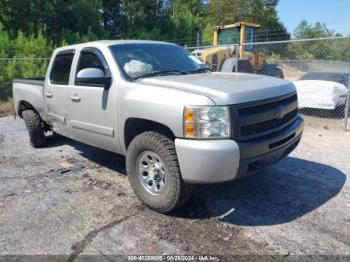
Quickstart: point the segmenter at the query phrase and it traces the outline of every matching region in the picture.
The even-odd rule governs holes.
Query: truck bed
[[[16,114],[19,115],[20,103],[27,103],[34,107],[35,109],[41,116],[44,120],[46,119],[45,114],[45,105],[44,94],[43,96],[45,78],[17,78],[13,80],[13,94],[15,110]]]

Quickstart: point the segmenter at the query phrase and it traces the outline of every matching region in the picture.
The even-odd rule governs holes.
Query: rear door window
[[[58,53],[55,58],[51,71],[50,76],[50,80],[52,84],[64,85],[68,85],[71,68],[72,63],[74,55],[74,52],[68,52],[64,51],[64,53]]]

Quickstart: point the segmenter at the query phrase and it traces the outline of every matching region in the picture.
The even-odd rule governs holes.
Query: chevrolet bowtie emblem
[[[278,119],[282,119],[283,118],[285,113],[284,110],[284,106],[282,105],[278,105],[275,110],[274,117]]]

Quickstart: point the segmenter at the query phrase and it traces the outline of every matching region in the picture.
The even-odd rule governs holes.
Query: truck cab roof
[[[82,43],[60,47],[55,50],[60,51],[61,51],[69,49],[82,48],[88,46],[102,47],[100,46],[108,47],[113,45],[132,44],[158,44],[171,45],[175,45],[175,44],[167,42],[160,41],[144,40],[96,40],[98,41],[94,41]]]

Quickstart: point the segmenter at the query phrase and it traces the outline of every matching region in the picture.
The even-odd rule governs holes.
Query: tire
[[[238,59],[238,62],[236,58],[228,58],[223,60],[219,68],[219,71],[224,72],[236,72],[236,65],[238,65],[238,68],[237,72],[249,73],[253,73],[253,69],[251,64],[248,59]]]
[[[279,78],[284,79],[284,74],[282,70],[283,69],[281,69],[277,67],[273,75],[275,77]]]
[[[45,135],[44,130],[41,119],[39,115],[39,114],[32,110],[26,110],[22,112],[22,116],[29,134],[30,144],[35,148],[43,147],[47,142]]]
[[[133,139],[128,148],[126,156],[126,167],[129,181],[137,197],[148,207],[160,213],[167,213],[181,206],[187,202],[191,195],[193,186],[184,182],[182,179],[175,148],[174,142],[165,136],[155,132],[144,132]],[[157,172],[150,171],[151,163],[161,166]],[[151,175],[159,174],[158,182],[153,182],[151,187],[148,181],[156,181],[156,177],[152,180]],[[159,187],[159,191],[157,191],[156,183]],[[163,180],[160,178],[163,174]],[[152,161],[149,157],[153,159]]]

